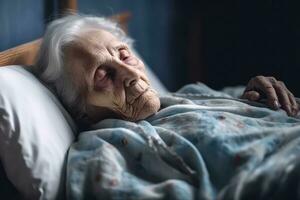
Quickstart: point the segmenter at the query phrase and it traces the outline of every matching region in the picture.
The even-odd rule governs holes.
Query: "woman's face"
[[[120,41],[110,33],[101,29],[92,29],[83,32],[76,42],[65,49],[64,56],[67,72],[75,85],[79,90],[85,101],[88,115],[95,121],[108,117],[116,117],[132,121],[143,119],[157,112],[160,106],[160,103],[157,92],[151,88],[149,81],[145,73],[145,68],[143,62],[134,55],[128,46]]]

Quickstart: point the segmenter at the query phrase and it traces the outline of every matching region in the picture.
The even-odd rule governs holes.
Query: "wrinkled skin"
[[[290,92],[282,81],[279,81],[274,78],[275,77],[256,76],[249,81],[245,90],[241,98],[244,98],[253,101],[260,101],[264,99],[266,100],[266,104],[271,108],[275,110],[279,109],[280,107],[285,110],[288,115],[291,116],[295,116],[297,115],[299,111],[299,107],[295,99],[294,95]]]
[[[143,62],[133,54],[128,46],[120,41],[110,33],[104,30],[98,29],[92,29],[84,31],[76,41],[64,49],[64,55],[67,73],[84,98],[86,106],[87,114],[90,120],[94,122],[107,118],[120,118],[131,121],[137,121],[145,118],[157,112],[160,107],[160,103],[157,92],[151,88],[149,81],[145,73],[145,68]]]

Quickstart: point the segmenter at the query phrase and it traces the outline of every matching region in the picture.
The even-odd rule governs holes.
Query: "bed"
[[[79,133],[75,123],[56,97],[47,87],[31,74],[30,65],[32,65],[42,39],[38,39],[0,53],[0,71],[0,157],[1,161],[0,176],[0,199],[145,199],[296,199],[300,199],[300,159],[300,117],[288,117],[283,110],[273,111],[267,108],[261,103],[244,100],[237,98],[245,88],[227,88],[222,91],[216,91],[201,83],[186,85],[174,94],[167,91],[156,76],[148,68],[151,81],[160,92],[162,108],[158,114],[136,123],[115,119],[107,119],[93,125],[89,130]],[[128,12],[113,17],[126,29],[126,24],[130,16]],[[76,10],[76,1],[65,1],[63,10],[69,9]]]

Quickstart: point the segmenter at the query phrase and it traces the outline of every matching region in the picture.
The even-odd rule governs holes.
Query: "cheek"
[[[126,103],[126,95],[125,91],[123,87],[123,84],[116,84],[114,90],[113,94],[114,98],[113,100],[114,104],[118,106],[119,107],[121,107],[125,105]]]
[[[125,95],[124,91],[122,87],[118,87],[118,85],[116,84],[111,83],[107,88],[103,88],[100,90],[91,89],[86,96],[87,96],[87,104],[95,106],[104,107],[111,109],[113,109],[116,107],[121,107],[124,105],[125,101]]]
[[[99,81],[95,81],[94,86],[92,87],[95,87],[91,89],[94,90],[100,93],[113,91],[114,86],[114,82],[111,79],[107,78],[102,79],[104,80]]]
[[[91,91],[93,92],[88,92],[86,100],[87,104],[90,105],[102,107],[111,107],[111,103],[113,98],[113,95],[111,93],[107,92],[101,92]]]
[[[143,80],[149,84],[150,84],[150,82],[146,72],[146,69],[144,63],[140,60],[139,59],[139,64],[137,68],[139,69],[141,78]]]

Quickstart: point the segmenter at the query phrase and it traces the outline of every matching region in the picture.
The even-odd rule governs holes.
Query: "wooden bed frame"
[[[22,44],[10,49],[0,52],[0,68],[1,66],[10,65],[32,65],[35,63],[35,59],[41,43],[42,42],[42,38],[40,38],[33,41]],[[76,13],[77,7],[77,1],[75,0],[62,0],[61,2],[60,9],[59,9],[61,14],[68,13]],[[131,15],[129,12],[124,12],[117,15],[114,15],[110,17],[113,20],[119,23],[122,29],[126,32],[129,19],[130,19]]]

